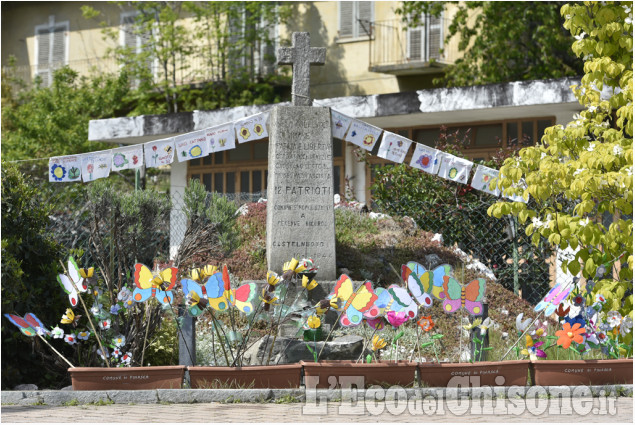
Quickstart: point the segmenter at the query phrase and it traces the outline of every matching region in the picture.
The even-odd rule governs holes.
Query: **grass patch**
[[[79,401],[76,399],[71,399],[73,400],[69,400],[69,401],[62,404],[64,406],[77,406],[79,405]]]

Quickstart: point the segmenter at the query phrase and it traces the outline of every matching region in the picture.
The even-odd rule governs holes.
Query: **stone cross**
[[[292,90],[292,104],[295,106],[311,106],[311,100],[309,96],[310,65],[325,65],[326,48],[310,48],[310,36],[308,32],[294,32],[292,35],[293,42],[292,47],[283,47],[278,49],[278,64],[285,65],[292,65],[293,69]]]

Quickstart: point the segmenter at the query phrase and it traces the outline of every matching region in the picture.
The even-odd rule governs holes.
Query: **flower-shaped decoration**
[[[620,313],[614,310],[607,312],[607,316],[606,320],[609,325],[613,328],[618,327],[622,321],[622,317]]]
[[[72,333],[64,336],[64,341],[68,343],[69,345],[73,345],[77,343],[77,341],[76,337],[74,333]]]
[[[76,327],[78,321],[81,316],[79,315],[75,315],[72,309],[68,308],[62,318],[60,322],[63,324],[70,324],[74,327]]]
[[[555,313],[558,317],[562,318],[568,315],[570,311],[570,307],[566,307],[568,308],[564,309],[564,304],[562,303],[560,303],[558,307],[555,311]]]
[[[132,354],[129,352],[128,352],[124,354],[121,359],[122,363],[129,365],[131,361],[132,357]]]
[[[56,326],[51,332],[52,337],[55,339],[60,339],[64,337],[64,331],[60,328]]]
[[[363,144],[366,146],[370,146],[374,143],[375,139],[375,138],[373,135],[369,134],[363,137]]]
[[[244,127],[242,127],[239,132],[240,136],[244,138],[242,139],[246,139],[245,140],[249,138],[251,134],[248,128]]]
[[[578,315],[574,317],[567,317],[565,318],[565,322],[571,325],[576,324],[576,323],[581,325],[579,326],[584,326],[586,325],[586,321],[583,316],[579,314],[580,315]]]
[[[555,335],[559,337],[557,341],[557,344],[562,346],[564,349],[568,349],[573,341],[579,344],[584,343],[584,339],[585,329],[579,323],[575,323],[572,327],[569,323],[564,323],[562,330],[556,331]]]
[[[434,325],[434,323],[431,317],[432,316],[422,316],[417,323],[421,328],[424,332],[428,332],[433,329]]]
[[[57,164],[53,164],[51,168],[51,174],[53,177],[55,181],[62,181],[66,174],[66,168],[61,165]]]
[[[583,295],[579,294],[575,296],[573,300],[574,306],[579,307],[583,307],[585,304],[585,298]]]
[[[324,299],[320,301],[313,307],[316,309],[316,314],[320,316],[326,313],[331,307],[331,300],[328,299]]]
[[[193,159],[202,155],[202,149],[200,146],[196,145],[190,149],[189,154]]]
[[[537,357],[546,358],[547,356],[545,352],[540,348],[544,343],[541,341],[534,341],[532,337],[526,334],[526,348],[521,351],[522,355],[529,356],[531,360],[537,360]]]
[[[110,329],[111,325],[111,320],[109,319],[104,319],[99,322],[99,326],[102,330],[106,330]]]
[[[260,124],[256,124],[254,127],[254,131],[259,137],[264,131],[264,127]]]
[[[309,281],[309,277],[305,275],[302,278],[302,286],[309,291],[313,290],[318,284],[318,282],[314,280]]]
[[[121,306],[117,304],[115,304],[111,306],[110,310],[110,314],[114,315],[118,315],[121,309]]]
[[[90,332],[88,331],[79,331],[77,335],[77,339],[87,341],[90,335]]]
[[[391,310],[385,316],[387,320],[394,328],[398,328],[400,326],[408,320],[408,316],[403,312],[395,312]]]
[[[471,330],[481,325],[482,321],[483,320],[479,317],[472,322],[467,325],[463,325],[463,329],[470,331]]]
[[[523,321],[523,317],[524,313],[521,312],[517,317],[516,320],[516,327],[518,332],[521,333],[525,331],[532,321],[531,318],[529,318]]]
[[[480,330],[480,334],[482,337],[493,324],[493,322],[490,317],[488,317],[478,326]]]
[[[381,338],[377,335],[376,334],[373,338],[372,343],[372,349],[373,351],[377,351],[382,349],[386,347],[387,344],[385,340]]]
[[[116,168],[120,168],[127,164],[128,162],[124,154],[120,153],[117,153],[113,155],[113,164]]]
[[[320,318],[314,315],[310,316],[309,316],[307,320],[307,325],[309,329],[316,329],[320,327],[321,326],[321,322]]]
[[[121,350],[119,348],[115,348],[114,350],[113,348],[112,356],[115,358],[119,358],[122,354]]]
[[[433,163],[432,156],[430,155],[425,154],[420,156],[416,163],[425,169],[429,167],[434,164]]]
[[[125,345],[126,340],[124,335],[118,335],[113,338],[112,343],[117,347],[121,347]]]
[[[138,164],[139,160],[139,159],[137,155],[133,155],[132,158],[133,165],[134,165]]]
[[[450,168],[450,169],[448,173],[448,176],[452,179],[456,178],[458,174],[458,169],[454,167]]]

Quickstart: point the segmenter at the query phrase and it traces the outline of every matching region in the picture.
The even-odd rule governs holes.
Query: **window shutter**
[[[348,1],[339,2],[339,38],[349,38],[353,37],[353,20],[354,2]]]
[[[357,15],[355,18],[354,24],[357,28],[357,34],[354,35],[357,37],[364,37],[369,35],[370,27],[370,23],[372,20],[372,12],[373,2],[369,1],[357,1],[358,8]]]
[[[137,40],[137,36],[134,31],[135,17],[136,16],[130,15],[123,17],[123,43],[124,47],[130,48],[133,52],[137,52],[138,47]]]
[[[37,62],[38,60],[37,75],[41,77],[43,87],[48,87],[50,84],[50,77],[49,73],[50,63],[50,33],[49,28],[38,30],[37,36],[38,52]]]
[[[51,66],[52,70],[60,68],[65,64],[66,54],[66,41],[67,33],[64,26],[59,26],[54,28],[50,34],[52,38]]]
[[[428,36],[428,59],[437,59],[437,60],[441,58],[440,50],[442,47],[442,22],[443,24],[442,16],[438,18],[430,16],[428,20],[427,30]]]
[[[421,55],[422,51],[422,28],[418,27],[419,28],[408,28],[408,56],[409,60],[418,61],[422,59]]]

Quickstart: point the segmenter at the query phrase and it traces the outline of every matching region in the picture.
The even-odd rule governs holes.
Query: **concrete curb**
[[[621,397],[633,397],[633,385],[606,385],[608,386],[546,387],[529,386],[525,387],[482,387],[460,388],[410,388],[392,387],[388,389],[348,390],[262,389],[200,389],[81,391],[57,391],[53,390],[33,391],[1,391],[1,405],[54,405],[117,404],[162,404],[219,403],[312,402],[362,400],[367,397],[372,400],[416,399],[453,400],[478,399],[535,399],[561,397],[568,398],[612,396]]]

